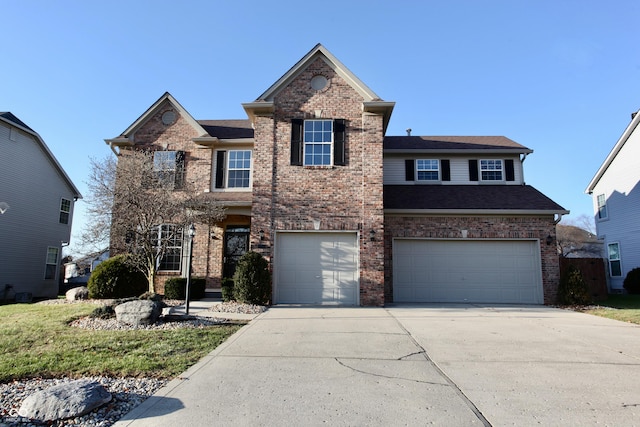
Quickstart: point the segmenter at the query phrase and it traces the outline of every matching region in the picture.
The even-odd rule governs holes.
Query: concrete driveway
[[[115,426],[190,426],[393,425],[435,425],[458,426],[481,425],[640,425],[640,327],[574,312],[545,307],[454,305],[400,305],[383,308],[276,307],[259,316],[209,355],[118,422]]]

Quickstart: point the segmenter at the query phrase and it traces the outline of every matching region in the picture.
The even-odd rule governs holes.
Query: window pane
[[[331,165],[331,146],[333,138],[333,120],[306,120],[304,123],[304,165]]]
[[[609,244],[608,247],[609,259],[612,260],[620,260],[619,245],[618,243],[613,243],[615,244]]]
[[[251,150],[234,150],[229,152],[227,183],[227,187],[232,188],[249,188],[249,183],[251,160]]]
[[[502,180],[502,160],[480,160],[481,178],[482,180],[497,181]]]
[[[621,266],[621,262],[619,261],[610,261],[610,272],[611,276],[618,276],[616,277],[622,276]]]

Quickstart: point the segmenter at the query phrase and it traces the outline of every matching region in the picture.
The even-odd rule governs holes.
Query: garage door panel
[[[337,304],[354,305],[358,303],[359,284],[358,259],[359,247],[356,233],[295,233],[279,232],[277,236],[277,246],[274,272],[275,292],[274,299],[276,303],[319,304]]]
[[[542,303],[541,269],[537,242],[533,241],[460,241],[456,240],[446,241],[410,239],[395,239],[393,249],[393,284],[394,302],[460,302],[499,303]]]

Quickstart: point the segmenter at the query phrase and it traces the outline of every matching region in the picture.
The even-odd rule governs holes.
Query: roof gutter
[[[401,216],[401,215],[420,216],[449,215],[479,216],[484,215],[524,215],[528,216],[551,215],[556,215],[560,216],[571,213],[567,210],[533,210],[511,209],[488,209],[484,210],[462,209],[384,209],[384,215]]]

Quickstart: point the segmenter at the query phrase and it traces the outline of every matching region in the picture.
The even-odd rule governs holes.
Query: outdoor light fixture
[[[553,237],[550,235],[549,234],[546,238],[546,244],[550,246],[553,241]]]
[[[262,230],[259,230],[259,238],[262,242],[264,240],[265,234],[264,230],[260,229]]]
[[[186,267],[186,278],[185,303],[185,314],[188,315],[189,313],[190,293],[191,271],[192,258],[193,248],[193,239],[195,235],[195,227],[193,223],[189,227],[187,231],[188,239],[188,263]]]
[[[376,231],[373,229],[371,229],[369,233],[370,241],[374,241],[376,240],[375,237]]]

